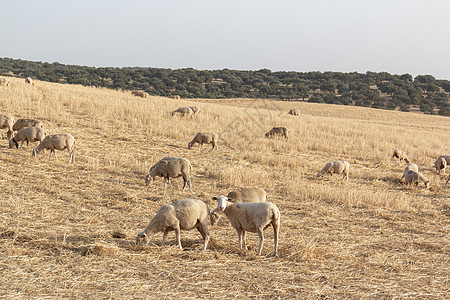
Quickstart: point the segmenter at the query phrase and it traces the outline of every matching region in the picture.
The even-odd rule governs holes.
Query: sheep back
[[[229,198],[229,201],[237,203],[242,202],[265,202],[266,200],[266,193],[264,189],[257,187],[251,187],[249,188],[244,188],[239,190],[235,190],[228,193],[227,197]]]

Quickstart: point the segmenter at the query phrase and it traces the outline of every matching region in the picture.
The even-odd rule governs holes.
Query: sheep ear
[[[234,199],[229,197],[227,197],[227,200],[233,202],[234,202]]]
[[[219,199],[215,196],[211,198],[213,199],[211,200],[217,200]]]

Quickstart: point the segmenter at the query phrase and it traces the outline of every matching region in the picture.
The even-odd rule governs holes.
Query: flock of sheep
[[[204,201],[193,199],[184,199],[161,206],[146,228],[136,236],[136,243],[149,243],[149,235],[159,232],[163,232],[162,246],[164,244],[169,231],[175,231],[178,248],[182,249],[179,231],[197,228],[204,240],[203,250],[206,250],[210,239],[210,234],[208,230],[208,218],[214,226],[224,213],[229,222],[238,234],[239,246],[246,249],[246,232],[258,233],[259,243],[257,254],[261,255],[264,239],[263,231],[271,225],[274,231],[274,254],[277,255],[281,213],[276,205],[266,201],[266,192],[257,186],[229,192],[227,196],[220,195],[211,198],[217,202],[217,207],[211,212]],[[33,157],[43,150],[50,150],[50,160],[52,152],[56,156],[55,150],[62,150],[67,149],[69,153],[69,162],[74,162],[74,156],[73,152],[75,140],[70,133],[47,135],[41,121],[33,119],[20,119],[16,121],[11,115],[0,115],[0,129],[7,128],[7,137],[9,141],[9,148],[17,147],[22,148],[23,143],[40,142],[32,152]],[[167,184],[171,185],[170,178],[183,177],[183,191],[187,186],[192,193],[191,174],[192,165],[187,159],[174,157],[164,157],[150,168],[149,172],[145,177],[145,184],[149,185],[157,177],[163,177],[165,188]],[[421,180],[427,189],[431,182],[418,170],[418,166],[410,161],[405,152],[401,150],[395,150],[392,157],[408,163],[402,177],[408,185],[414,184],[418,185]],[[317,178],[327,174],[331,175],[335,174],[342,175],[342,180],[348,180],[350,164],[342,160],[327,163],[318,173]],[[188,144],[188,150],[198,142],[200,148],[205,144],[212,144],[212,150],[218,150],[218,135],[214,133],[198,133]],[[196,107],[181,107],[171,112],[171,115],[191,116],[200,113],[200,109]],[[289,130],[284,127],[274,127],[264,135],[268,138],[277,136],[288,138]],[[450,156],[441,156],[435,162],[436,172],[441,173],[450,162]],[[300,115],[299,109],[291,109],[288,114],[295,115]],[[0,78],[0,85],[8,86],[8,81]],[[133,91],[133,95],[146,97],[146,95]],[[26,84],[33,84],[31,78],[26,78]],[[446,187],[450,179],[450,173],[445,183]]]

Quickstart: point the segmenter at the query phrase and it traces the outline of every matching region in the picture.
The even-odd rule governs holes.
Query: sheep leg
[[[163,237],[162,241],[160,245],[162,247],[165,243],[168,232],[166,229],[163,233]]]
[[[204,242],[203,249],[201,250],[206,250],[209,242],[210,240],[210,236],[209,232],[207,228],[207,221],[205,222],[201,222],[197,228],[200,233],[202,236],[204,240]]]
[[[241,250],[242,248],[243,241],[242,234],[243,236],[242,230],[241,228],[236,228],[236,229],[238,236],[239,246]]]
[[[24,140],[22,140],[19,150],[21,150],[24,142]],[[28,149],[28,145],[27,143],[27,147]],[[27,142],[28,144],[28,141]]]
[[[279,225],[276,221],[273,221],[272,224],[274,231],[274,255],[277,256],[278,244]]]
[[[182,249],[180,234],[180,228],[178,223],[176,227],[175,226],[175,231],[177,243],[179,248],[180,248],[181,251]]]
[[[52,151],[53,153],[54,151],[54,150],[50,150],[49,160],[51,160]]]
[[[263,245],[264,241],[263,229],[262,228],[258,228],[259,244],[258,253],[256,254],[261,255]]]
[[[246,244],[246,231],[244,230],[242,230],[242,236],[243,244],[243,248],[246,250],[248,250],[248,248]]]

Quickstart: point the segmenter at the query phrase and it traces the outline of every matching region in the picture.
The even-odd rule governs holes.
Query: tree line
[[[128,90],[141,90],[153,95],[170,97],[176,95],[186,98],[259,98],[285,100],[301,100],[320,103],[363,106],[384,109],[408,111],[413,107],[419,107],[421,111],[427,114],[437,114],[450,116],[450,81],[437,79],[430,75],[419,75],[414,78],[409,74],[396,75],[385,72],[348,73],[336,72],[304,72],[282,71],[273,72],[267,69],[245,71],[224,69],[220,70],[197,70],[192,68],[176,69],[133,67],[118,68],[114,67],[89,67],[56,63],[38,62],[7,58],[0,58],[0,74],[34,78],[45,81]]]

